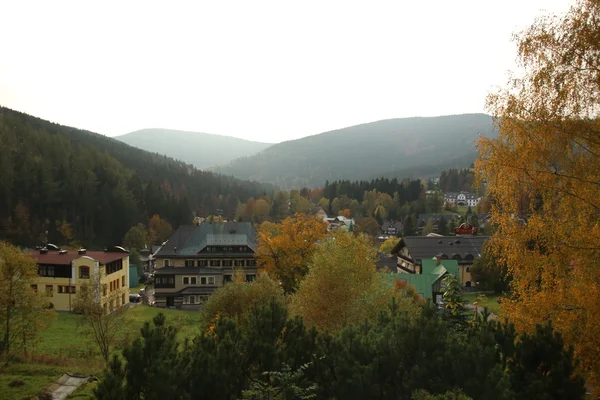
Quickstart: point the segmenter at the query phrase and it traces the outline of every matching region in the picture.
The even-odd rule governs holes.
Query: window
[[[233,275],[229,274],[225,274],[224,277],[224,283],[231,282],[233,281]]]
[[[105,303],[104,302],[103,307],[104,314],[107,314],[108,312],[108,310],[107,303]]]
[[[107,264],[106,267],[106,273],[107,275],[111,274],[115,272],[123,269],[123,260],[121,259]]]
[[[46,285],[45,288],[45,293],[47,297],[53,297],[53,285]]]
[[[232,260],[223,260],[222,265],[226,267],[231,267],[232,265]]]
[[[169,267],[169,261],[170,260],[166,259],[164,260],[163,261],[163,266],[165,267]]]
[[[168,284],[174,284],[174,277],[169,277],[168,280]]]
[[[207,281],[206,277],[201,277],[200,280],[200,284],[205,285]]]
[[[256,274],[246,274],[246,280],[247,282],[251,282],[255,280],[256,278]]]
[[[208,278],[208,284],[214,285],[215,283],[215,277],[211,277],[213,276],[209,277]]]
[[[241,252],[244,252],[245,251],[245,247],[240,247],[237,249]]]
[[[208,266],[208,261],[206,260],[198,260],[198,266],[200,267],[204,267]]]
[[[190,278],[190,282],[192,285],[196,285],[197,283],[197,277],[192,277]]]
[[[84,279],[89,279],[90,277],[89,267],[79,267],[79,278]]]
[[[126,277],[124,274],[122,277],[122,285],[120,286],[125,287],[126,285]]]
[[[38,290],[38,286],[37,284],[33,284],[32,283],[31,288],[36,294]]]
[[[215,267],[216,265],[216,267],[220,266],[220,260],[210,260],[210,265],[211,267]]]
[[[185,260],[184,263],[185,267],[194,267],[194,260]]]
[[[60,285],[58,285],[58,293],[60,294],[67,293],[68,287]]]
[[[235,260],[234,265],[237,266],[244,266],[244,260]]]
[[[55,268],[54,266],[44,265],[40,265],[38,269],[38,273],[40,276],[44,276],[51,277],[55,276]]]
[[[191,295],[190,297],[189,295],[189,304],[196,304],[196,297],[195,295]]]
[[[183,277],[183,283],[184,285],[188,285],[189,283],[189,277]]]
[[[246,265],[247,266],[256,266],[256,260],[247,260]]]
[[[471,268],[472,267],[466,267],[466,272],[470,272]]]
[[[122,294],[122,304],[124,305],[126,301],[125,294]]]
[[[74,286],[70,286],[70,293],[72,294],[76,294],[76,287]]]

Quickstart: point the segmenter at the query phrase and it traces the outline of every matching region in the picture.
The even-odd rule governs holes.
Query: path
[[[50,385],[48,390],[52,395],[52,400],[65,400],[69,394],[73,392],[81,385],[89,380],[89,377],[75,374],[71,374],[67,373],[62,376],[58,381]]]

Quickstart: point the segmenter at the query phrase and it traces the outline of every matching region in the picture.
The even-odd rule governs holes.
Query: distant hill
[[[30,246],[39,244],[47,231],[49,241],[61,245],[72,241],[89,248],[99,248],[120,243],[130,226],[147,221],[157,213],[175,227],[192,221],[193,212],[199,215],[220,214],[233,219],[238,203],[274,192],[271,186],[236,179],[211,172],[201,171],[185,163],[160,155],[137,149],[106,136],[57,124],[5,108],[0,106],[0,233],[0,240],[6,239],[18,244]]]
[[[273,145],[257,154],[232,161],[229,165],[217,167],[213,170],[240,178],[272,183],[284,188],[316,187],[325,185],[326,180],[348,179],[352,180],[369,179],[382,176],[399,178],[433,176],[450,167],[468,167],[477,157],[475,142],[480,136],[496,137],[491,117],[484,114],[464,114],[448,116],[407,118],[384,120],[350,127]]]
[[[114,138],[135,147],[168,156],[185,162],[201,169],[220,164],[227,164],[237,158],[254,155],[272,145],[271,144],[206,133],[163,129],[144,129],[128,133]]]

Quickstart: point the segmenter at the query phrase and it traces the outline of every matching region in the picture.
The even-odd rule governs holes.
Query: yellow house
[[[98,286],[96,290],[97,301],[102,305],[106,313],[118,308],[129,302],[129,252],[118,246],[102,251],[89,251],[82,249],[77,251],[57,249],[53,246],[47,246],[30,254],[37,261],[39,278],[32,285],[32,289],[45,294],[54,309],[61,311],[71,311],[83,285],[91,283]]]

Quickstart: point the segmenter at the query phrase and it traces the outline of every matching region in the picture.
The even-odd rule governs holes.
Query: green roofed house
[[[453,274],[458,280],[460,276],[460,272],[457,260],[444,260],[437,257],[432,259],[423,259],[421,273],[417,274],[401,273],[396,273],[390,274],[388,279],[393,280],[394,285],[396,281],[403,281],[414,287],[416,291],[422,298],[435,300],[436,303],[442,303],[442,282],[444,277],[448,274]]]

